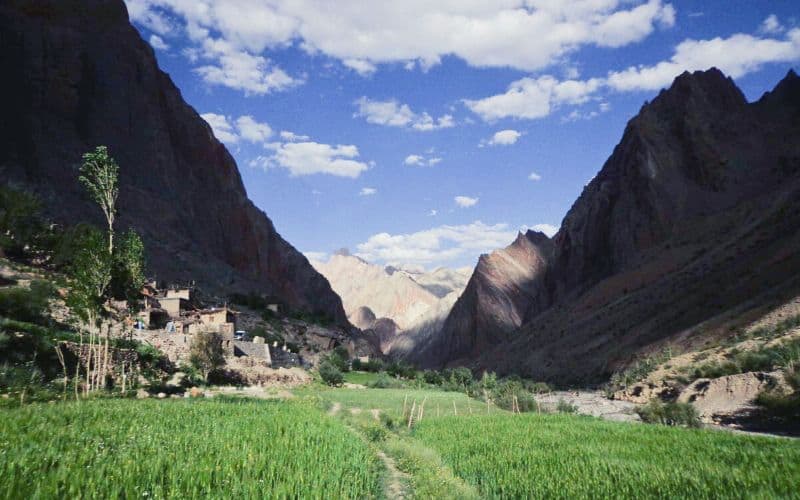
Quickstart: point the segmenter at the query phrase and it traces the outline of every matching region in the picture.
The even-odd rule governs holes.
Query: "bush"
[[[401,381],[388,375],[385,373],[381,373],[375,380],[367,384],[368,387],[373,388],[385,389],[392,388],[401,388],[405,385]]]
[[[636,411],[644,422],[672,426],[683,426],[695,428],[700,427],[701,423],[698,413],[691,404],[674,402],[664,403],[655,399]]]
[[[384,370],[384,364],[382,360],[378,359],[371,359],[366,363],[361,364],[364,371],[377,373]]]
[[[338,368],[329,361],[326,360],[321,363],[319,367],[319,372],[320,376],[325,383],[330,386],[341,386],[344,381],[344,376]]]
[[[222,343],[222,336],[216,332],[202,332],[195,335],[190,348],[190,360],[191,364],[203,373],[204,378],[208,380],[210,373],[224,365],[225,361]]]
[[[55,296],[55,290],[53,285],[47,281],[37,280],[30,283],[30,288],[16,287],[4,289],[0,289],[0,315],[13,319],[25,322],[41,324],[45,322],[45,314],[49,307],[49,300]]]
[[[426,383],[439,386],[444,382],[444,379],[440,373],[434,370],[425,370],[423,373],[423,379]]]
[[[577,413],[578,407],[567,402],[563,399],[559,399],[557,404],[556,409],[559,413],[568,413],[572,414]]]
[[[416,369],[412,366],[403,362],[399,361],[392,361],[386,368],[386,372],[390,375],[394,377],[406,379],[412,379],[416,378]]]

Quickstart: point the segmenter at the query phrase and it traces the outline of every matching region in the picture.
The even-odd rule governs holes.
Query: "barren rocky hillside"
[[[105,144],[120,165],[119,229],[132,225],[145,239],[150,271],[163,281],[192,280],[220,292],[253,291],[277,297],[293,309],[326,316],[346,325],[346,317],[339,298],[305,258],[279,235],[269,218],[249,200],[234,160],[199,114],[183,100],[180,90],[158,66],[152,49],[131,24],[123,0],[57,0],[32,2],[13,0],[0,3],[0,63],[5,71],[0,86],[0,181],[33,190],[43,199],[50,214],[61,223],[96,221],[99,213],[83,195],[76,177],[82,153]]]
[[[444,333],[417,358],[428,366],[462,363],[520,373],[539,379],[598,381],[666,343],[701,344],[711,336],[720,336],[758,312],[763,313],[800,292],[800,175],[800,78],[792,71],[769,93],[749,104],[731,79],[714,69],[680,76],[629,122],[619,145],[570,210],[553,240],[552,257],[546,265],[528,266],[529,275],[517,282],[518,273],[497,282],[476,271],[474,279],[489,292],[482,295],[465,293],[446,322],[460,326]],[[521,328],[509,333],[503,324],[510,325],[524,311]],[[498,325],[480,328],[496,318],[507,318]]]

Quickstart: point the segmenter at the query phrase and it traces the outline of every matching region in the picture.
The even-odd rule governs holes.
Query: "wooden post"
[[[414,413],[416,408],[416,400],[414,400],[408,420],[408,428],[410,429],[412,425]]]
[[[424,413],[424,407],[427,399],[427,395],[423,400],[423,401],[419,409],[418,419],[416,420],[420,421],[422,420]]]
[[[406,394],[405,397],[403,405],[403,410],[402,417],[404,420],[406,416],[407,406],[408,394]]]
[[[454,415],[456,416],[458,415],[457,410],[457,408],[455,400],[453,400]]]

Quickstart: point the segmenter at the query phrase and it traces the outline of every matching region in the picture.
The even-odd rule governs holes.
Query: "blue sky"
[[[373,262],[422,267],[473,265],[479,254],[509,244],[521,228],[535,227],[552,233],[588,181],[596,174],[621,137],[626,122],[680,72],[717,66],[733,77],[751,101],[773,87],[800,59],[800,7],[795,0],[778,1],[542,0],[361,2],[346,0],[126,0],[132,19],[188,102],[206,118],[236,159],[250,198],[271,217],[280,233],[298,249],[316,258],[344,246]]]

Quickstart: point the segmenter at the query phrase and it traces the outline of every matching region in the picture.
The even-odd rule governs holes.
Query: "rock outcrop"
[[[168,75],[159,69],[153,51],[130,23],[123,0],[10,0],[0,3],[0,66],[5,69],[0,85],[0,180],[38,192],[49,212],[60,222],[99,221],[99,211],[86,199],[77,180],[77,168],[82,154],[98,145],[107,145],[120,166],[119,228],[134,227],[145,239],[150,270],[162,280],[194,280],[215,292],[256,291],[281,298],[290,308],[327,316],[343,325],[347,323],[340,299],[300,253],[280,237],[269,218],[249,200],[233,158],[194,109],[186,103]]]
[[[596,382],[666,342],[702,342],[705,335],[725,318],[747,318],[746,312],[800,293],[800,175],[800,79],[792,70],[774,90],[750,104],[733,82],[715,69],[680,76],[628,123],[621,142],[567,214],[552,242],[552,255],[542,270],[528,269],[528,276],[544,275],[533,291],[516,292],[519,282],[501,277],[491,287],[513,290],[512,297],[499,301],[497,293],[480,293],[469,288],[452,312],[434,354],[420,361],[431,366],[459,363],[561,382]],[[521,328],[507,333],[521,311],[525,311]]]
[[[405,270],[393,267],[381,267],[340,251],[325,262],[312,262],[315,268],[327,278],[333,288],[341,297],[350,321],[363,330],[372,330],[380,337],[384,352],[401,357],[414,350],[440,329],[453,304],[465,286],[467,279],[466,270],[437,269],[429,273]],[[395,342],[399,343],[395,350]]]

